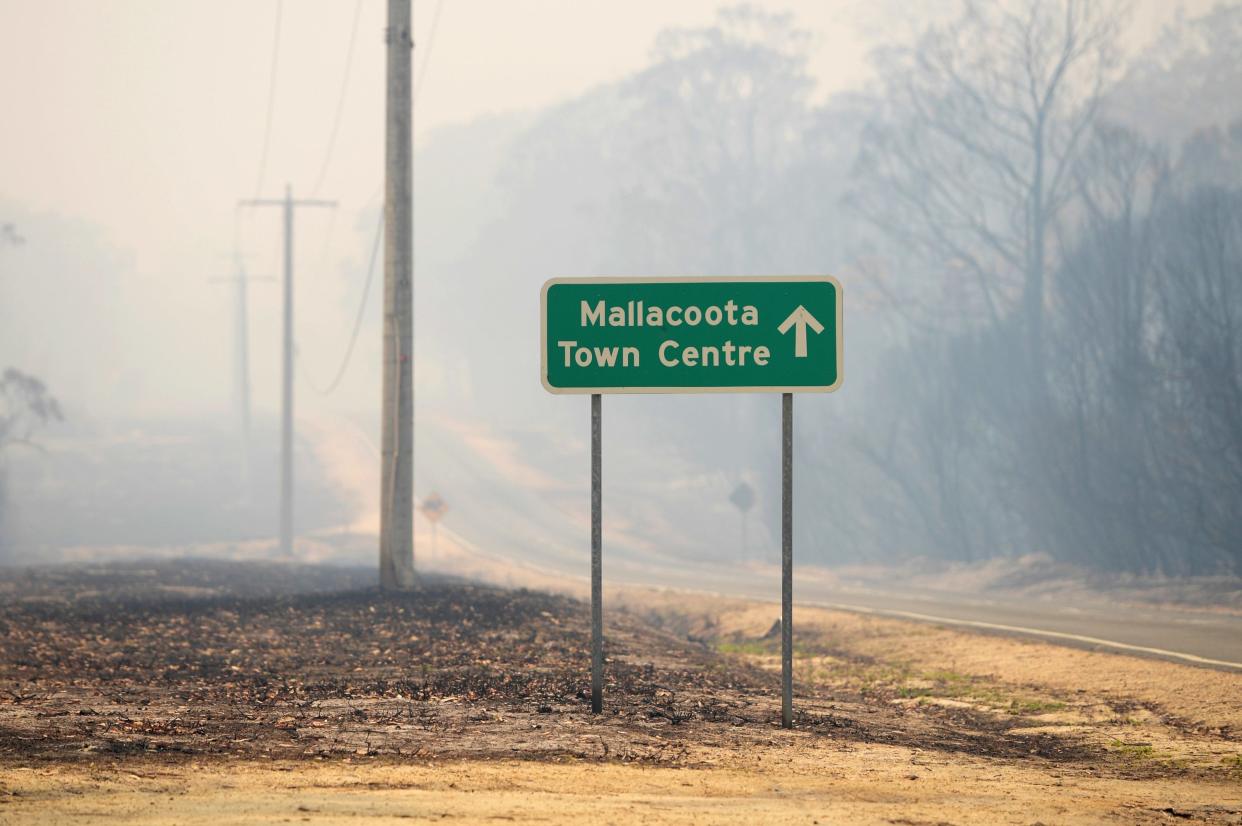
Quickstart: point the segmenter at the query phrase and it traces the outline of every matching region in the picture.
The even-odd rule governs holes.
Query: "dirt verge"
[[[151,816],[193,822],[197,806],[222,806],[244,823],[297,815],[287,803],[321,794],[324,808],[297,816],[328,823],[348,812],[432,815],[438,806],[472,820],[538,810],[554,822],[645,814],[672,822],[769,822],[808,822],[818,813],[852,822],[1126,822],[1242,822],[1241,676],[827,611],[799,610],[796,728],[780,728],[773,606],[636,589],[616,596],[609,617],[606,715],[589,714],[586,665],[588,611],[567,597],[443,581],[397,596],[361,589],[346,575],[226,567],[203,569],[183,565],[26,572],[0,608],[0,820],[50,812],[114,814],[146,805]],[[383,791],[362,803],[361,788]]]

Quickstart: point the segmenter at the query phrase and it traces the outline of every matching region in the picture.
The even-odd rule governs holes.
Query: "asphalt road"
[[[1192,611],[1122,605],[1084,604],[987,599],[974,596],[939,594],[912,595],[877,592],[805,593],[798,602],[960,627],[982,632],[1037,638],[1060,644],[1146,656],[1226,670],[1242,672],[1242,617],[1207,611]]]
[[[1039,639],[1057,644],[1155,658],[1222,670],[1242,672],[1242,616],[1221,611],[1184,609],[1111,601],[1106,596],[1053,599],[1040,599],[928,591],[828,587],[809,576],[800,578],[795,566],[794,583],[795,605],[826,607],[956,627],[977,632]],[[663,560],[662,564],[605,553],[605,587],[624,584],[671,588],[779,602],[779,570],[772,566],[763,570],[746,570],[730,565],[712,566]],[[587,556],[582,552],[576,560],[545,558],[531,565],[546,572],[558,572],[577,580],[588,575]]]
[[[1242,616],[1211,610],[1178,609],[1110,601],[1105,597],[1082,598],[1076,601],[925,591],[827,587],[807,578],[801,581],[794,567],[794,605],[825,607],[956,627],[978,632],[1039,639],[1062,645],[1156,658],[1223,670],[1242,672]],[[685,583],[688,588],[722,594],[779,601],[778,585],[720,571],[700,576],[698,584]]]
[[[910,590],[895,582],[891,589],[832,586],[794,569],[794,603],[837,608],[963,628],[979,632],[1043,639],[1058,644],[1151,657],[1225,670],[1242,671],[1242,616],[1207,610],[1175,609],[1110,601],[1106,596],[1042,599]],[[513,562],[581,582],[589,573],[586,553],[585,484],[573,487],[572,496],[561,502],[556,485],[500,484],[495,477],[496,457],[490,457],[452,431],[442,430],[424,441],[424,459],[441,469],[437,483],[455,492],[455,523],[440,528],[500,565]],[[718,564],[694,563],[647,551],[609,531],[606,506],[604,587],[626,584],[676,588],[780,602],[778,568],[753,569],[723,560]],[[513,456],[500,463],[526,468]],[[572,478],[568,468],[551,476]]]

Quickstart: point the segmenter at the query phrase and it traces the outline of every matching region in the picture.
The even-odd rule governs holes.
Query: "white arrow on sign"
[[[807,340],[806,329],[809,325],[816,334],[822,333],[824,329],[823,325],[800,304],[778,327],[778,332],[785,335],[791,327],[796,325],[795,338],[795,358],[807,358]]]

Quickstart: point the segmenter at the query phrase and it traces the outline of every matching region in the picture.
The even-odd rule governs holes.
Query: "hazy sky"
[[[262,149],[276,0],[200,3],[141,0],[31,3],[5,0],[0,38],[0,94],[6,110],[0,192],[24,204],[82,215],[105,225],[123,244],[141,247],[152,229],[174,229],[187,254],[211,256],[231,245],[221,228],[231,217],[235,198],[254,194]],[[546,105],[643,66],[657,32],[669,26],[710,23],[716,4],[713,0],[606,2],[599,0],[444,0],[417,112],[417,133],[490,112]],[[323,162],[343,74],[355,4],[352,0],[285,0],[283,8],[275,100],[264,190],[271,195],[288,179],[299,193],[313,186]],[[375,193],[381,176],[384,2],[363,0],[342,124],[321,194],[339,198],[345,208],[356,207]],[[864,48],[845,21],[854,2],[783,2],[820,36],[816,69],[834,87],[857,82],[864,72]],[[416,2],[416,68],[422,64],[436,0]]]
[[[277,0],[241,0],[194,3],[183,0],[50,1],[4,0],[0,4],[0,98],[6,111],[0,158],[0,193],[25,204],[78,214],[103,223],[126,245],[139,245],[153,228],[190,230],[181,243],[208,254],[230,245],[218,222],[231,214],[236,197],[254,194],[262,143]],[[657,32],[670,26],[708,24],[718,3],[712,0],[444,0],[417,115],[418,133],[485,113],[548,104],[643,66]],[[312,186],[321,168],[342,78],[355,4],[352,0],[286,0],[283,5],[277,82],[265,190],[272,194],[288,179],[298,192]],[[377,190],[381,169],[384,2],[362,0],[352,71],[337,146],[321,192],[355,208]],[[864,37],[885,25],[898,35],[906,17],[878,10],[886,5],[855,0],[782,0],[767,6],[790,10],[817,38],[814,70],[825,88],[857,85],[867,74]],[[417,42],[425,49],[437,0],[415,2]],[[1139,28],[1146,31],[1174,5],[1148,0],[1139,6]]]
[[[227,376],[228,362],[217,345],[228,342],[230,294],[207,279],[228,271],[235,230],[255,269],[273,272],[278,265],[278,212],[264,209],[235,222],[235,202],[258,189],[277,0],[47,0],[0,0],[0,102],[4,113],[0,144],[0,207],[63,216],[96,228],[126,259],[129,301],[150,302],[146,330],[128,333],[161,341],[197,375]],[[488,113],[546,105],[644,66],[657,33],[670,26],[709,24],[719,3],[713,0],[444,0],[416,115],[416,134]],[[384,1],[362,0],[339,135],[318,196],[339,199],[339,213],[299,215],[299,278],[333,309],[349,304],[348,287],[339,276],[340,262],[365,259],[372,229],[358,215],[379,193],[382,159]],[[309,195],[324,163],[356,8],[354,0],[284,0],[270,138],[260,194],[277,197],[288,180],[297,194]],[[812,67],[824,91],[865,83],[870,37],[900,37],[910,22],[909,6],[892,0],[784,0],[760,6],[790,12],[817,37]],[[1173,3],[1139,0],[1133,39],[1146,40],[1173,14]],[[422,65],[437,0],[416,1],[416,69]],[[254,302],[255,325],[274,322],[276,290],[257,290]],[[341,316],[323,311],[324,338],[344,339]],[[271,336],[256,342],[256,359],[274,363]],[[302,335],[317,335],[313,305],[307,323]],[[946,0],[928,0],[923,10],[948,7]],[[193,392],[193,378],[169,394]]]

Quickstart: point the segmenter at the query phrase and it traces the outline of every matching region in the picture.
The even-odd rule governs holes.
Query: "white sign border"
[[[556,395],[629,394],[816,393],[828,393],[837,390],[843,381],[843,291],[840,283],[835,277],[827,275],[802,275],[770,276],[718,276],[624,277],[560,277],[548,279],[542,286],[540,294],[540,362],[541,382],[545,390]],[[590,388],[562,388],[551,385],[548,380],[547,317],[547,294],[550,287],[560,284],[634,284],[657,283],[700,283],[705,282],[735,282],[742,283],[765,282],[793,283],[810,282],[830,283],[835,287],[836,379],[832,385],[680,387],[654,387],[634,386]]]

